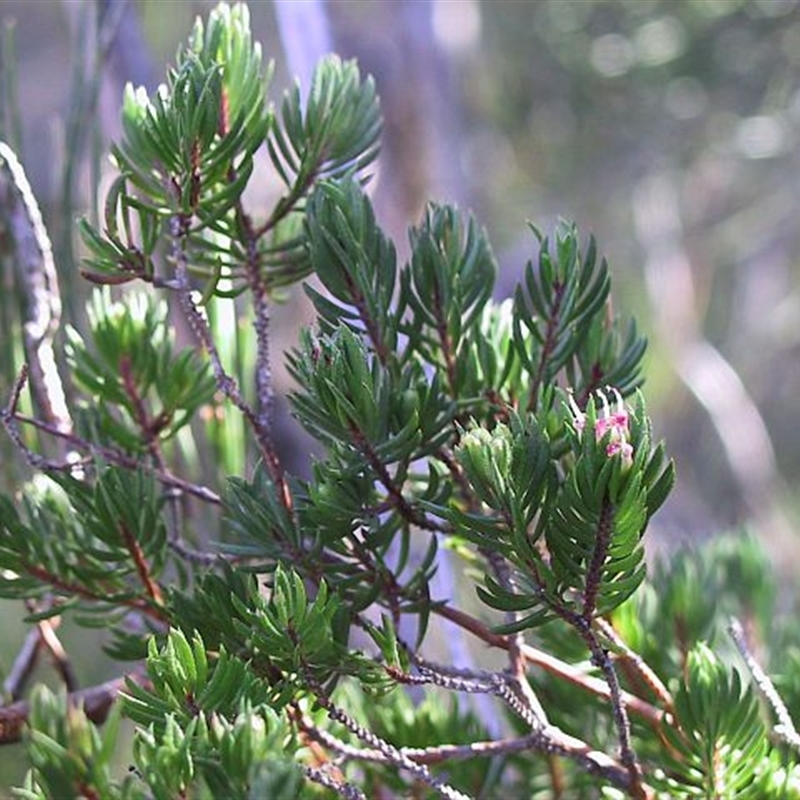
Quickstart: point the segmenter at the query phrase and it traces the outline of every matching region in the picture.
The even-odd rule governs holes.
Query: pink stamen
[[[585,414],[581,411],[576,402],[573,395],[572,390],[568,390],[568,403],[573,416],[573,420],[576,430],[580,433],[582,432],[585,426],[585,420],[586,422]]]
[[[633,447],[628,440],[630,431],[629,426],[629,415],[620,392],[615,387],[606,387],[606,391],[597,390],[595,394],[601,404],[601,410],[594,426],[595,439],[599,442],[608,435],[609,440],[605,450],[608,457],[619,455],[628,467],[633,461]],[[568,397],[569,406],[572,413],[575,427],[578,433],[582,433],[585,427],[586,417],[577,405],[570,391]],[[613,403],[609,398],[609,393],[612,397]]]

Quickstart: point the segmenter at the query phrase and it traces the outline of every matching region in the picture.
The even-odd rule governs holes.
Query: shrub
[[[673,465],[653,435],[641,387],[645,344],[635,325],[611,314],[609,267],[567,221],[547,236],[531,228],[532,254],[512,300],[493,300],[495,261],[485,231],[453,206],[432,203],[410,234],[410,257],[401,265],[364,189],[377,154],[382,120],[374,85],[353,64],[331,57],[320,64],[305,98],[295,85],[276,110],[266,100],[270,71],[251,36],[246,5],[220,5],[195,27],[158,93],[127,89],[122,110],[123,136],[111,151],[116,173],[100,224],[79,223],[87,253],[83,275],[99,286],[89,306],[87,333],[68,332],[69,420],[22,415],[19,404],[29,372],[21,373],[1,421],[34,474],[15,496],[0,499],[0,595],[28,603],[30,624],[52,644],[60,616],[106,629],[104,650],[125,668],[124,678],[79,691],[35,689],[30,698],[0,706],[0,741],[26,740],[31,766],[21,797],[482,797],[800,797],[796,737],[786,705],[751,653],[768,636],[784,648],[781,684],[790,705],[798,699],[796,628],[774,620],[765,560],[749,538],[721,539],[702,553],[680,554],[647,578],[643,536],[673,485]],[[297,283],[304,283],[318,319],[286,357],[296,387],[288,396],[294,416],[317,443],[308,477],[291,475],[276,444],[269,312]],[[255,159],[265,151],[283,190],[267,214],[249,206]],[[120,777],[115,759],[121,718],[136,724],[129,771]],[[52,439],[55,452],[33,452],[28,434],[34,427]],[[193,338],[189,347],[177,347],[170,307]]]

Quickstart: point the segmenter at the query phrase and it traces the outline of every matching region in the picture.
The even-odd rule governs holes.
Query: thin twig
[[[302,770],[308,779],[331,790],[346,800],[368,800],[358,787],[350,783],[338,780],[325,770],[304,765]]]
[[[630,791],[630,780],[627,770],[603,752],[590,749],[585,743],[553,726],[549,726],[539,731],[535,731],[519,738],[477,742],[465,745],[440,745],[423,748],[404,748],[403,752],[411,759],[422,764],[437,764],[452,760],[464,760],[479,757],[489,757],[533,750],[549,755],[558,755],[580,763],[589,773],[603,778],[619,788]],[[646,787],[646,796],[652,796],[652,790]]]
[[[728,631],[753,678],[755,684],[759,691],[768,703],[777,717],[778,723],[774,727],[774,732],[779,738],[800,753],[800,736],[795,727],[788,710],[770,678],[758,663],[749,648],[741,622],[736,618],[732,617],[729,622]]]
[[[626,665],[630,665],[635,672],[637,677],[652,691],[668,711],[674,706],[672,695],[659,677],[640,655],[627,645],[618,634],[611,623],[602,618],[595,618],[594,623],[595,627],[609,640]]]
[[[309,718],[303,715],[298,711],[294,716],[300,730],[313,740],[349,760],[385,761],[385,756],[375,749],[359,747],[343,741],[329,731],[319,727]]]
[[[90,589],[82,584],[63,579],[39,564],[25,563],[22,567],[27,573],[41,582],[67,595],[74,595],[84,599],[99,602],[108,602],[109,589],[99,584],[95,589]],[[129,599],[119,599],[118,604],[147,615],[153,620],[163,623],[168,621],[163,608],[139,597],[134,597]]]
[[[149,416],[145,403],[138,390],[131,369],[130,359],[126,357],[121,360],[119,368],[125,390],[134,410],[134,418],[141,431],[142,436],[156,470],[160,473],[166,473],[167,469],[158,433],[169,423],[169,416],[163,411],[155,417]],[[184,559],[198,563],[208,564],[215,560],[213,556],[208,557],[204,554],[193,551],[184,544],[181,533],[182,527],[180,492],[173,484],[173,490],[164,493],[169,547]]]
[[[202,346],[208,354],[218,388],[240,411],[248,422],[256,436],[261,454],[272,479],[278,488],[278,494],[287,509],[291,509],[293,504],[288,484],[285,479],[280,461],[275,450],[269,429],[261,424],[259,417],[253,409],[245,400],[235,379],[227,374],[207,322],[194,300],[188,278],[188,266],[187,257],[181,246],[183,235],[179,218],[174,218],[172,222],[173,258],[175,265],[175,284],[180,305],[190,327]]]
[[[148,413],[144,398],[142,398],[137,388],[130,357],[126,355],[120,359],[118,369],[124,390],[133,408],[133,414],[134,420],[140,429],[143,443],[147,448],[157,466],[163,469],[164,465],[158,435],[168,423],[168,418],[164,413],[153,419]]]
[[[470,800],[470,798],[431,774],[427,767],[416,763],[405,756],[402,751],[384,740],[358,723],[324,696],[319,696],[316,701],[326,712],[331,720],[342,725],[359,739],[376,750],[390,763],[408,772],[418,779],[434,789],[447,800]]]
[[[644,797],[641,781],[641,769],[633,748],[630,725],[621,687],[614,663],[606,650],[601,644],[595,631],[592,627],[603,577],[603,568],[607,560],[612,540],[615,521],[615,508],[607,498],[603,501],[595,532],[593,549],[588,563],[584,589],[582,593],[583,607],[580,616],[562,607],[553,608],[563,619],[574,628],[589,649],[593,663],[600,669],[609,687],[609,701],[619,743],[620,759],[629,772],[631,780],[631,791],[636,798]]]
[[[598,596],[603,583],[603,569],[607,560],[614,530],[615,518],[615,508],[607,498],[603,501],[600,511],[599,518],[595,527],[593,550],[587,565],[584,589],[581,594],[583,601],[582,618],[586,626],[590,625],[595,615]]]
[[[646,796],[641,781],[641,769],[633,748],[629,718],[618,676],[613,661],[600,642],[592,625],[596,610],[602,579],[603,567],[607,559],[613,532],[615,513],[614,507],[606,498],[603,502],[594,537],[594,547],[588,563],[584,589],[582,593],[583,607],[579,614],[559,602],[550,604],[551,609],[577,632],[589,650],[593,664],[601,670],[609,689],[608,697],[619,743],[620,759],[629,771],[633,796],[639,798]]]
[[[152,575],[140,543],[124,521],[119,521],[119,528],[121,537],[132,559],[143,586],[148,595],[156,606],[163,607],[163,596],[159,585]]]
[[[577,762],[590,773],[602,777],[613,785],[626,790],[630,789],[630,777],[626,768],[604,753],[592,749],[584,742],[551,725],[521,737],[476,742],[465,745],[442,744],[423,748],[401,748],[397,751],[407,759],[419,765],[434,765],[453,760],[463,760],[480,757],[489,757],[533,750],[549,755],[558,755]],[[319,728],[305,716],[297,719],[301,730],[317,742],[348,760],[357,760],[397,765],[397,760],[393,756],[376,747],[357,747],[343,741],[329,732]],[[646,796],[651,797],[649,787],[645,787]]]
[[[584,742],[566,733],[536,714],[515,684],[514,676],[478,670],[474,671],[436,665],[412,653],[412,660],[420,671],[420,675],[410,675],[394,668],[387,668],[387,672],[400,683],[419,685],[430,684],[452,691],[492,694],[500,699],[532,728],[531,736],[524,737],[524,749],[519,744],[519,740],[505,740],[518,743],[510,745],[510,752],[530,748],[549,754],[557,754],[576,760],[593,773],[602,775],[616,785],[627,789],[636,797],[648,797],[650,790],[642,784],[640,776],[631,774],[628,766],[617,762],[604,754],[595,752]],[[495,749],[492,743],[484,743],[485,755]],[[439,748],[426,748],[426,757],[432,757]],[[452,746],[445,746],[448,754],[452,752]],[[462,757],[468,757],[468,750],[464,750]],[[444,755],[440,760],[445,760],[450,755]],[[496,752],[504,752],[501,746]]]
[[[631,730],[625,699],[613,661],[601,643],[592,627],[592,619],[586,617],[587,609],[591,604],[584,593],[584,613],[578,614],[562,604],[554,604],[550,607],[568,624],[576,631],[590,652],[592,663],[601,670],[608,688],[608,698],[619,743],[620,759],[630,773],[632,794],[637,800],[646,796],[642,781],[641,770],[632,745]],[[599,581],[599,571],[596,576]]]
[[[245,269],[254,307],[254,328],[256,336],[256,367],[255,371],[256,393],[258,405],[257,415],[259,426],[269,433],[272,427],[272,412],[273,398],[270,353],[270,311],[268,291],[261,266],[261,259],[258,249],[258,239],[254,231],[250,218],[239,205],[238,218],[245,235],[246,255]]]
[[[567,286],[562,282],[557,282],[553,288],[553,294],[546,322],[546,329],[542,337],[541,353],[535,374],[531,379],[527,411],[535,411],[538,402],[539,392],[545,380],[548,366],[553,351],[558,343],[558,332],[561,321],[561,308]]]
[[[434,685],[447,690],[473,694],[496,694],[494,680],[496,673],[481,671],[458,670],[459,674],[452,674],[456,671],[444,667],[440,668],[420,659],[414,659],[420,671],[417,675],[404,672],[394,667],[386,666],[386,672],[399,683],[407,685]]]
[[[401,490],[395,483],[387,467],[360,428],[354,424],[350,424],[350,434],[354,445],[361,453],[387,492],[387,500],[407,522],[425,530],[443,533],[452,533],[452,527],[448,524],[440,523],[413,506],[403,495]]]
[[[448,384],[451,396],[458,400],[458,383],[457,364],[452,342],[448,328],[448,323],[442,299],[438,280],[433,279],[433,308],[437,334],[439,338],[440,348],[445,362]]]
[[[609,689],[609,697],[612,715],[615,725],[619,742],[620,759],[630,774],[632,796],[636,798],[644,798],[646,794],[642,784],[641,769],[635,754],[632,743],[630,723],[624,699],[624,694],[621,688],[614,664],[608,653],[599,642],[596,634],[582,617],[579,622],[584,624],[574,624],[575,628],[589,649],[593,662],[602,672]]]
[[[530,645],[524,644],[521,651],[527,662],[569,682],[599,697],[606,699],[610,699],[610,690],[605,681],[586,674],[581,670]],[[462,611],[443,604],[437,604],[432,609],[433,613],[443,617],[460,626],[491,646],[508,651],[510,644],[507,637],[493,632],[481,621]],[[626,708],[655,728],[659,728],[664,719],[665,712],[638,697],[622,690],[621,697]]]
[[[23,364],[14,383],[8,404],[0,409],[0,418],[7,434],[17,448],[25,457],[28,464],[35,469],[46,469],[48,464],[47,459],[31,451],[24,442],[17,423],[17,410],[20,400],[21,394],[28,377],[28,367]]]
[[[537,722],[535,729],[548,724],[545,711],[527,679],[526,661],[523,652],[524,638],[521,632],[517,632],[508,637],[509,670],[513,680],[513,687],[521,700],[532,713]],[[499,584],[508,592],[513,592],[515,587],[510,568],[507,562],[500,554],[493,551],[487,551],[480,548],[491,567]],[[510,610],[506,615],[507,624],[513,624],[518,621],[518,613]]]
[[[22,439],[17,423],[22,422],[66,441],[74,447],[90,451],[93,458],[132,470],[151,474],[163,484],[216,505],[222,505],[222,498],[210,489],[187,481],[174,475],[164,468],[150,465],[114,448],[94,444],[74,434],[62,431],[43,421],[16,413],[20,392],[27,376],[27,369],[23,366],[13,389],[11,398],[6,408],[0,408],[0,419],[10,437],[29,465],[37,469],[60,472],[82,471],[88,461],[60,461],[50,460],[30,450]],[[176,534],[169,543],[170,548],[185,560],[208,566],[217,561],[220,556],[191,549],[181,541]]]
[[[49,424],[22,414],[11,414],[1,409],[0,414],[5,422],[8,415],[12,423],[20,422],[32,426],[49,434],[60,438],[77,448],[89,451],[95,457],[107,462],[133,470],[139,470],[152,475],[160,482],[215,505],[222,505],[222,498],[210,488],[192,483],[171,473],[170,471],[149,465],[117,449],[92,443],[76,435],[59,431]],[[80,467],[80,463],[69,461],[50,461],[29,450],[17,435],[15,442],[29,463],[33,466],[39,465],[46,469],[57,471],[72,471]]]
[[[451,665],[436,664],[412,652],[408,646],[403,644],[408,653],[409,657],[422,674],[433,673],[454,678],[459,678],[467,680],[480,681],[488,684],[491,680],[491,677],[494,673],[488,670],[458,667]]]

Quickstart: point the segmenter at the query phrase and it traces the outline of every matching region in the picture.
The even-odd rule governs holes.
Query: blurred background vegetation
[[[363,70],[374,74],[387,118],[383,153],[374,191],[379,217],[399,243],[430,197],[469,207],[486,226],[502,268],[500,292],[509,292],[534,248],[528,220],[547,231],[560,215],[595,234],[613,272],[617,310],[636,317],[651,341],[646,394],[657,427],[678,463],[678,489],[653,524],[653,547],[668,550],[745,524],[759,536],[787,580],[798,565],[794,528],[800,518],[800,223],[800,2],[789,0],[254,0],[250,5],[255,34],[278,67],[273,85],[276,100],[292,73],[307,79],[316,57],[330,50],[359,59]],[[73,222],[79,213],[95,214],[108,177],[107,146],[119,131],[118,110],[126,80],[154,89],[196,15],[206,13],[214,3],[149,0],[0,0],[0,134],[20,155],[50,231],[64,300],[64,321],[81,327],[89,286],[77,275],[80,256]],[[12,334],[17,301],[0,239],[0,401],[4,403],[22,356]],[[17,609],[0,604],[0,676],[24,636]],[[298,323],[310,315],[298,296],[276,311],[276,351],[294,342]],[[11,489],[22,473],[5,438],[0,444],[0,488]],[[79,669],[84,684],[107,678],[107,667],[96,661]],[[19,780],[19,764],[0,772],[0,787]],[[303,448],[292,435],[285,445],[302,469]],[[264,198],[277,190],[265,173]]]

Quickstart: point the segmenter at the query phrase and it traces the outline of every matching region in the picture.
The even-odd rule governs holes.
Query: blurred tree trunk
[[[402,249],[409,224],[418,221],[428,199],[469,205],[460,166],[460,134],[458,98],[449,61],[436,39],[433,27],[434,0],[368,0],[364,2],[330,4],[331,25],[338,52],[344,56],[357,58],[363,72],[372,74],[377,81],[383,106],[385,125],[378,183],[374,199],[381,222]],[[359,24],[354,24],[353,15],[358,15]]]

